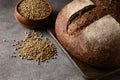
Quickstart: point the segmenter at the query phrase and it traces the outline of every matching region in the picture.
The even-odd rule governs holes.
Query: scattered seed
[[[25,34],[28,34],[26,31]]]
[[[3,42],[6,42],[6,39],[3,39]]]
[[[15,42],[16,42],[16,40],[12,40]]]
[[[13,54],[16,54],[14,51]]]
[[[16,51],[19,49],[15,48],[15,52]]]
[[[15,44],[12,44],[12,46],[15,46]]]
[[[48,59],[47,62],[48,63],[49,63]]]
[[[23,40],[20,41],[23,42]]]
[[[11,57],[16,57],[16,55],[12,55]]]
[[[57,57],[54,57],[54,59],[57,59]]]
[[[47,38],[44,40],[44,39],[40,37],[40,36],[44,35],[40,32],[29,32],[28,34],[27,32],[25,39],[24,39],[20,41],[16,41],[18,42],[15,46],[15,52],[16,50],[19,54],[19,58],[20,57],[23,59],[32,60],[36,60],[38,63],[39,65],[41,62],[45,62],[46,61],[48,63],[50,59],[54,58],[55,57],[57,53],[57,49],[55,45]]]

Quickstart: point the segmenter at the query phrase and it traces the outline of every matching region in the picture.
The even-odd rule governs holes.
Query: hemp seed
[[[6,42],[6,39],[3,39],[3,42]]]
[[[44,18],[50,14],[50,9],[48,3],[44,0],[21,0],[23,1],[19,4],[18,9],[19,13],[26,18],[31,19],[40,19]]]
[[[19,54],[19,58],[20,57],[23,59],[32,60],[36,60],[38,63],[39,65],[42,61],[43,62],[47,61],[47,64],[51,58],[52,59],[56,56],[57,52],[57,48],[56,47],[48,38],[44,39],[40,36],[44,35],[40,32],[30,32],[24,35],[27,35],[24,37],[26,38],[20,41],[17,41],[17,44],[15,46],[15,52],[16,50]]]

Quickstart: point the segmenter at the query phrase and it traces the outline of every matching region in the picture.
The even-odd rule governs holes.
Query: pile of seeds
[[[38,32],[28,32],[30,33],[26,33],[26,36],[24,40],[18,41],[16,43],[14,46],[15,46],[15,50],[19,53],[19,57],[22,57],[20,58],[30,60],[34,60],[38,61],[38,63],[46,61],[48,62],[51,58],[52,59],[56,58],[57,49],[56,48],[54,44],[53,43],[52,44],[50,40],[46,38],[47,39],[43,39],[42,37],[42,33]]]
[[[19,4],[18,9],[19,13],[26,18],[31,19],[39,19],[37,18],[41,19],[44,18],[50,14],[50,9],[48,3],[47,4],[45,0],[24,0]]]

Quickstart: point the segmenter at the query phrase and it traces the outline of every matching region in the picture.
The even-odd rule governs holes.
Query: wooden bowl
[[[32,29],[40,28],[45,26],[45,25],[49,24],[52,14],[53,10],[52,5],[46,0],[45,0],[48,5],[50,9],[50,14],[44,18],[40,19],[42,18],[38,19],[29,19],[24,17],[19,13],[18,8],[19,4],[23,1],[22,0],[19,2],[18,3],[15,7],[14,15],[17,21],[23,25],[25,27]]]

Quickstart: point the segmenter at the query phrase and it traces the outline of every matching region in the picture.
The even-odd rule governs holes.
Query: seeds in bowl
[[[42,19],[46,17],[50,14],[50,8],[48,3],[44,0],[25,0],[21,1],[21,2],[18,7],[18,12],[24,17],[30,19]]]

